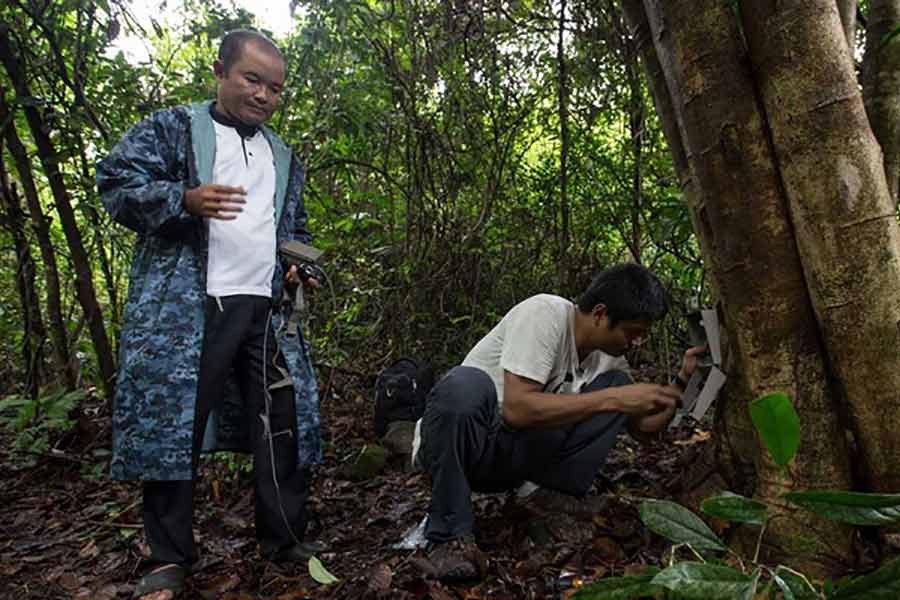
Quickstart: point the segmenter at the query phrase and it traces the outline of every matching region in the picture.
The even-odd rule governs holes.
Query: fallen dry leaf
[[[369,580],[367,588],[370,592],[378,594],[389,591],[393,578],[393,573],[389,566],[384,563],[380,563],[371,569],[369,573]]]
[[[611,538],[605,536],[596,538],[592,541],[592,547],[601,558],[613,562],[622,562],[625,558],[625,554],[620,544],[619,544]]]
[[[116,598],[118,594],[118,586],[109,584],[97,591],[93,597],[94,600],[112,600]]]
[[[56,578],[56,584],[68,591],[72,592],[80,588],[81,583],[77,575],[68,571]]]
[[[256,600],[255,596],[246,593],[240,592],[229,592],[221,596],[221,600]]]
[[[79,552],[79,556],[82,558],[94,558],[99,555],[99,550],[96,544],[95,540],[91,539],[85,546],[83,546]]]
[[[687,446],[702,442],[708,441],[711,437],[711,431],[695,431],[693,435],[689,438],[684,440],[676,440],[671,443],[677,446]]]
[[[220,577],[212,581],[211,585],[208,587],[207,591],[214,592],[221,594],[233,590],[240,585],[241,579],[237,574],[232,573]]]

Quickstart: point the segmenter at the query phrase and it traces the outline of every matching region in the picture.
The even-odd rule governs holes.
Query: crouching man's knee
[[[627,372],[620,370],[611,370],[600,374],[592,381],[584,385],[581,392],[591,392],[612,387],[629,385],[635,382]]]
[[[432,417],[451,418],[466,418],[485,411],[496,413],[497,407],[496,392],[493,381],[484,371],[473,367],[457,366],[452,369],[434,386],[429,395],[426,406],[426,414]]]

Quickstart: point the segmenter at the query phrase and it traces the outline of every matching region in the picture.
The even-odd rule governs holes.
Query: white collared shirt
[[[216,139],[216,153],[213,171],[213,183],[244,188],[246,193],[243,209],[234,220],[207,219],[209,238],[209,252],[207,268],[207,295],[218,297],[242,294],[271,297],[271,285],[276,263],[276,233],[274,200],[275,190],[275,170],[273,153],[263,133],[259,130],[251,137],[243,140],[234,128],[214,122]]]

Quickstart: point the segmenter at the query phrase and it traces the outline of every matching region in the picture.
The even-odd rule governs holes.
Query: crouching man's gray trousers
[[[526,480],[569,495],[582,496],[586,494],[626,421],[625,415],[618,412],[603,412],[577,424],[548,428],[512,429],[501,422],[494,383],[486,373],[477,368],[460,366],[454,368],[438,382],[430,393],[421,425],[422,442],[418,459],[432,477],[432,494],[425,534],[430,541],[445,542],[471,533],[474,522],[471,491],[498,492],[512,489]],[[582,393],[632,383],[623,371],[608,371],[583,387]],[[566,402],[565,397],[560,395],[559,402]]]

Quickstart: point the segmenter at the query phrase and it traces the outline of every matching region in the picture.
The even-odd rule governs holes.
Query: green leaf
[[[328,571],[327,571],[317,557],[311,556],[308,562],[308,568],[310,576],[319,583],[325,585],[329,585],[340,581]]]
[[[762,441],[777,464],[783,468],[791,460],[799,447],[800,429],[799,418],[788,396],[782,392],[776,392],[761,397],[751,402],[749,407],[751,419],[759,434]]]
[[[894,560],[871,573],[853,580],[849,583],[838,588],[837,593],[833,596],[833,600],[894,600],[900,596],[900,560]]]
[[[574,593],[573,600],[625,600],[656,594],[664,590],[659,586],[655,586],[650,583],[654,576],[660,572],[659,568],[651,567],[643,574],[639,575],[607,578],[586,585]]]
[[[725,492],[721,495],[706,499],[701,506],[701,510],[708,515],[729,521],[762,525],[766,518],[767,506],[763,503],[729,492]]]
[[[689,510],[673,502],[658,500],[647,500],[640,505],[640,516],[645,525],[654,532],[674,542],[688,544],[698,549],[727,550],[725,546],[701,519]]]
[[[900,494],[876,494],[842,491],[809,491],[788,493],[784,497],[791,502],[825,518],[841,522],[857,525],[882,525],[900,521]]]
[[[746,575],[730,567],[686,561],[672,565],[653,578],[652,583],[666,588],[688,600],[734,600],[752,592],[756,579]]]
[[[773,575],[773,579],[777,585],[781,590],[785,600],[815,600],[819,597],[817,591],[812,587],[810,583],[798,575],[788,570],[783,567],[779,567]]]
[[[777,574],[773,574],[772,578],[775,583],[781,591],[784,600],[797,600],[797,599],[788,583]]]
[[[755,595],[758,588],[758,583],[762,572],[758,569],[753,572],[751,578],[751,582],[744,591],[741,600],[754,600]]]

